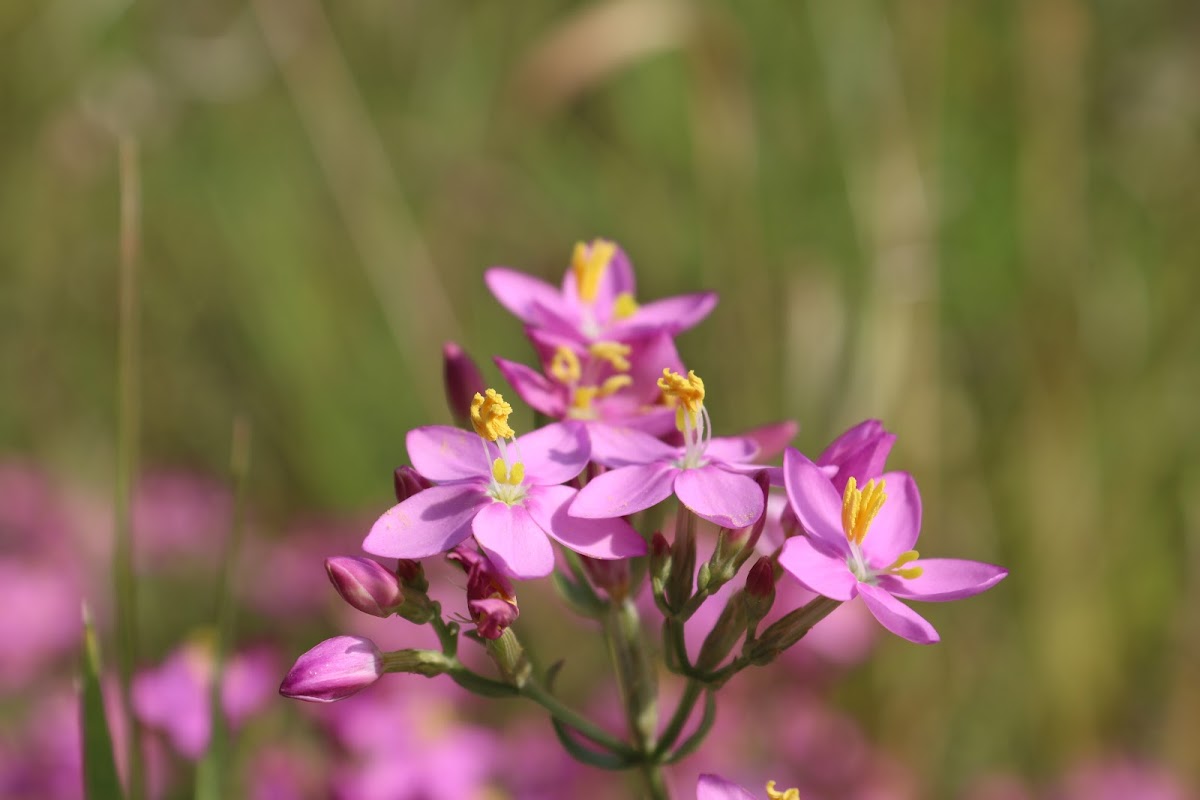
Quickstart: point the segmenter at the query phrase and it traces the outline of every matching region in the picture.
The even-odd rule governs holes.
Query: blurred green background
[[[785,416],[801,421],[800,447],[812,455],[849,423],[878,416],[901,437],[891,463],[916,474],[926,499],[922,551],[1006,563],[1013,576],[973,602],[925,608],[946,642],[932,649],[889,640],[842,693],[876,738],[946,792],[987,770],[1049,775],[1073,760],[1119,750],[1162,761],[1200,787],[1200,538],[1200,230],[1200,6],[1193,2],[876,2],[603,2],[233,1],[7,0],[0,9],[0,447],[97,485],[109,481],[114,460],[118,134],[137,140],[143,187],[142,463],[226,473],[231,419],[243,412],[254,422],[253,502],[270,510],[382,511],[408,427],[449,420],[440,398],[440,343],[455,338],[482,361],[494,354],[529,360],[520,328],[484,291],[482,270],[501,263],[557,280],[576,240],[606,235],[622,243],[637,266],[641,299],[711,287],[723,298],[712,318],[680,340],[685,361],[705,378],[715,425],[724,433]]]

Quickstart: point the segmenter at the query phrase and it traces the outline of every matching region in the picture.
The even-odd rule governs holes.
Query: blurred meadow
[[[705,377],[712,418],[725,434],[785,417],[800,422],[799,448],[814,455],[854,421],[877,416],[900,437],[890,463],[915,474],[924,495],[923,550],[1008,565],[1012,576],[977,600],[922,608],[944,639],[927,649],[890,637],[837,684],[832,703],[858,720],[870,741],[914,773],[918,798],[961,798],[987,775],[1047,784],[1077,763],[1121,757],[1156,766],[1200,792],[1200,260],[1200,5],[1190,2],[808,0],[797,4],[659,0],[482,2],[5,0],[0,22],[0,461],[35,473],[74,503],[75,531],[111,527],[118,406],[118,140],[134,141],[141,188],[138,464],[142,474],[199,475],[220,499],[205,535],[227,528],[231,425],[240,416],[252,426],[249,536],[236,569],[244,580],[319,599],[279,655],[284,662],[338,629],[320,557],[354,552],[373,518],[393,503],[390,477],[412,426],[449,421],[441,389],[441,343],[458,340],[505,392],[490,356],[533,359],[519,324],[485,290],[483,269],[500,263],[557,281],[576,241],[608,236],[629,252],[645,299],[712,288],[722,299],[708,321],[679,338],[684,362]],[[192,553],[142,583],[140,661],[157,664],[192,630],[213,622],[217,580]],[[287,575],[254,563],[262,548],[287,548],[303,539],[304,566]],[[253,733],[260,740],[294,736],[295,703],[271,698],[275,722]],[[273,629],[270,615],[248,605],[238,612],[238,641],[253,642]],[[92,573],[84,592],[105,620],[110,580]],[[10,741],[22,722],[9,694],[0,721]],[[39,601],[14,595],[5,615]],[[545,636],[546,662],[561,645]],[[540,618],[528,599],[521,619]]]

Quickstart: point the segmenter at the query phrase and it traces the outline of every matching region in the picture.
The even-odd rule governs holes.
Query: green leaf
[[[555,732],[564,749],[573,757],[582,763],[611,771],[619,771],[627,769],[634,763],[624,756],[609,752],[593,750],[579,742],[571,733],[570,727],[556,719],[551,719]]]
[[[99,647],[86,605],[84,611],[84,644],[81,662],[82,679],[81,708],[84,795],[87,800],[111,800],[124,797],[115,764],[113,746],[99,681],[100,666]]]
[[[589,618],[597,618],[603,614],[604,604],[588,585],[572,581],[557,571],[552,574],[552,581],[557,591],[576,613]]]

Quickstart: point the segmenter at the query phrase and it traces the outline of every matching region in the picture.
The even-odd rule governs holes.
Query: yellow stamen
[[[551,360],[550,371],[555,379],[564,384],[573,384],[581,378],[581,366],[577,355],[568,347],[561,345],[556,350]]]
[[[628,292],[622,292],[616,298],[614,302],[613,313],[616,319],[626,319],[634,315],[640,308],[632,293]]]
[[[766,789],[769,800],[801,800],[798,788],[791,788],[781,792],[775,788],[776,782],[772,780],[767,783]]]
[[[885,485],[883,480],[870,480],[860,491],[854,477],[849,477],[844,494],[842,515],[843,527],[848,540],[856,544],[862,544],[871,523],[878,513],[886,499],[884,491]]]
[[[919,552],[915,550],[911,550],[903,553],[884,571],[907,579],[914,579],[920,577],[923,573],[923,568],[919,566],[905,567],[919,558]]]
[[[523,463],[519,462],[515,463],[509,468],[501,457],[494,460],[492,467],[492,473],[494,480],[498,483],[515,486],[522,483],[524,475],[524,470]]]
[[[598,294],[599,282],[615,252],[615,244],[598,238],[588,245],[581,242],[576,244],[572,256],[572,266],[579,296],[585,302],[592,303]]]
[[[505,401],[501,395],[490,387],[483,396],[477,392],[474,396],[470,411],[471,422],[477,434],[488,441],[495,441],[499,438],[513,439],[516,434],[507,422],[513,410],[511,405]]]
[[[685,432],[688,422],[692,428],[697,427],[699,415],[705,395],[704,382],[690,369],[686,378],[668,368],[664,368],[662,377],[656,382],[666,399],[676,405],[676,425],[681,432]]]
[[[589,351],[592,356],[608,362],[615,371],[622,372],[630,371],[631,365],[627,357],[632,350],[629,345],[611,341],[600,341],[591,345]]]
[[[592,404],[600,392],[600,388],[593,386],[583,386],[575,388],[572,398],[572,406],[575,411],[590,414],[592,409]]]
[[[606,379],[599,388],[598,393],[598,397],[607,397],[619,391],[632,385],[633,381],[629,375],[613,375]]]

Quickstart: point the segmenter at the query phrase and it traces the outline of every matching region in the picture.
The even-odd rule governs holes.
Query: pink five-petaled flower
[[[577,243],[560,289],[523,273],[502,267],[490,268],[485,275],[485,281],[498,301],[528,325],[585,344],[602,339],[627,340],[657,333],[674,334],[698,324],[715,307],[717,300],[715,293],[705,292],[672,297],[640,305],[635,301],[635,281],[629,258],[613,242],[597,239],[589,244]]]
[[[417,559],[448,551],[471,535],[497,567],[516,579],[547,576],[554,568],[554,553],[548,537],[581,554],[603,559],[632,557],[646,554],[646,543],[624,520],[582,521],[567,517],[566,506],[575,498],[577,490],[560,484],[580,474],[590,457],[587,434],[578,424],[554,423],[517,439],[506,420],[513,409],[491,388],[485,396],[477,394],[470,415],[477,434],[446,426],[430,426],[412,430],[407,437],[408,453],[417,471],[436,484],[391,508],[374,524],[362,547],[376,556]]]
[[[701,774],[698,780],[696,794],[697,800],[756,800],[754,795],[742,787],[718,775],[712,774]],[[800,800],[798,789],[792,788],[784,791],[776,790],[774,781],[769,781],[766,786],[766,790],[769,800]]]
[[[765,469],[752,463],[759,451],[758,445],[748,438],[712,438],[708,411],[703,407],[704,384],[692,371],[686,378],[665,369],[659,384],[665,396],[676,401],[677,425],[686,443],[681,447],[672,446],[636,430],[595,427],[591,430],[593,461],[615,468],[591,480],[580,492],[569,510],[573,517],[604,518],[631,514],[655,505],[674,493],[693,513],[720,526],[733,529],[746,527],[758,520],[764,509],[763,490],[747,473]]]
[[[859,489],[851,477],[841,498],[823,469],[792,448],[785,453],[784,479],[790,505],[808,535],[787,539],[779,558],[780,565],[808,589],[835,600],[847,601],[861,595],[869,610],[886,629],[913,642],[927,645],[940,639],[931,624],[896,598],[926,601],[947,601],[973,596],[993,586],[1007,575],[1007,569],[984,563],[953,559],[920,559],[914,547],[921,523],[921,500],[914,480],[906,473],[889,473]]]

